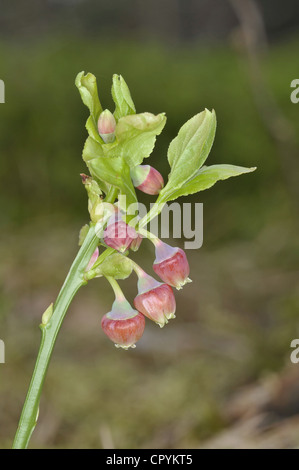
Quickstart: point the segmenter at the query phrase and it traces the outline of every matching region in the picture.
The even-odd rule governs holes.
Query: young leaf
[[[43,314],[42,317],[42,322],[40,326],[42,327],[42,328],[46,326],[50,320],[53,314],[53,304],[52,302]]]
[[[126,195],[126,202],[127,206],[132,203],[136,203],[137,201],[135,190],[130,177],[130,169],[123,157],[108,158],[103,155],[102,146],[89,137],[88,137],[83,150],[83,158],[86,162],[92,176],[97,180],[103,181],[120,189],[121,194]]]
[[[80,229],[79,238],[79,243],[78,241],[79,246],[82,246],[83,243],[89,230],[89,226],[90,225],[86,224]]]
[[[88,137],[85,143],[82,156],[83,156],[83,159],[89,168],[89,160],[91,160],[100,157],[104,157],[104,154],[103,147],[101,144],[90,137]],[[109,184],[105,183],[102,179],[100,179],[94,175],[93,176],[101,189],[106,195],[108,192],[109,188]]]
[[[136,166],[142,163],[143,159],[148,157],[151,153],[155,144],[156,136],[160,134],[166,122],[166,118],[164,113],[157,115],[145,112],[145,113],[130,115],[120,118],[116,127],[115,136],[116,134],[116,144],[105,148],[106,155],[110,157],[122,156],[131,168]]]
[[[84,160],[88,167],[90,161],[99,157],[105,157],[105,152],[104,154],[103,146],[92,138],[88,137],[85,143],[82,156]]]
[[[83,103],[88,107],[90,112],[90,116],[87,120],[86,125],[87,130],[90,136],[99,141],[100,141],[100,137],[97,130],[97,121],[99,116],[102,111],[102,107],[99,99],[98,94],[96,78],[92,73],[88,73],[84,76],[84,72],[80,72],[76,78],[75,83],[80,93]]]
[[[128,87],[125,81],[121,75],[114,74],[113,77],[112,92],[112,96],[116,106],[114,113],[114,116],[117,121],[122,117],[136,113],[135,107]]]
[[[167,184],[163,191],[164,192],[182,187],[199,169],[203,164],[207,158],[213,143],[216,129],[216,116],[214,111],[206,110],[196,115],[184,124],[181,128],[176,138],[171,143],[168,150],[168,158],[171,168],[171,170]]]
[[[161,196],[161,202],[173,200],[181,196],[185,196],[199,192],[209,188],[214,185],[218,181],[227,179],[231,177],[236,176],[254,171],[256,167],[249,168],[231,165],[221,164],[220,165],[204,166],[186,183],[181,187],[177,189],[173,188],[172,192],[170,191]]]

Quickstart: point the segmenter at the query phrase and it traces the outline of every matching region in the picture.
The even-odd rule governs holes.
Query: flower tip
[[[91,177],[83,173],[80,173],[80,174],[82,181],[83,184],[86,184],[90,178]]]
[[[135,236],[135,238],[132,242],[130,246],[130,249],[135,252],[138,251],[139,248],[141,244],[143,237],[139,234],[138,233],[136,238]]]
[[[129,345],[125,346],[120,344],[115,344],[115,347],[118,349],[122,349],[126,351],[131,348],[133,349],[136,348],[136,344]]]
[[[189,278],[186,279],[180,284],[174,287],[178,290],[181,290],[186,284],[191,283],[192,283],[192,280]]]

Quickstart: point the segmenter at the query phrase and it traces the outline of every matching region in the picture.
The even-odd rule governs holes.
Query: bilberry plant
[[[160,213],[167,202],[210,188],[219,180],[250,172],[256,169],[223,164],[208,166],[204,165],[213,144],[216,128],[216,112],[206,109],[193,117],[184,124],[170,144],[167,156],[171,170],[165,183],[161,174],[154,167],[143,163],[152,153],[157,136],[162,132],[167,119],[163,112],[157,115],[147,112],[137,113],[128,87],[122,76],[113,75],[112,96],[115,106],[113,113],[107,109],[103,110],[98,94],[96,78],[93,74],[80,72],[75,81],[83,102],[90,109],[86,125],[88,135],[83,151],[83,158],[90,175],[80,174],[87,193],[90,222],[81,228],[79,239],[80,248],[55,302],[48,307],[43,315],[40,327],[42,334],[40,349],[14,441],[13,448],[26,448],[37,421],[42,388],[56,339],[69,305],[79,288],[95,278],[105,277],[114,291],[115,299],[110,311],[102,316],[101,325],[104,333],[120,349],[132,348],[142,338],[147,318],[163,328],[175,316],[176,304],[173,288],[180,289],[189,281],[189,264],[185,253],[181,248],[168,245],[146,230],[147,224]],[[155,250],[153,270],[160,280],[147,273],[130,258],[131,252],[141,249],[148,240],[154,244]],[[133,217],[128,207],[138,204],[138,190],[157,197],[155,203],[143,218]],[[125,297],[118,282],[130,276],[133,270],[138,276],[137,293],[132,307]]]

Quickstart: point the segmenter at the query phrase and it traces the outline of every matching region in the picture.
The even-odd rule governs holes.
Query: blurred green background
[[[161,330],[149,322],[136,350],[126,352],[115,349],[100,329],[101,316],[109,310],[114,297],[105,280],[96,279],[80,291],[71,306],[58,339],[44,388],[38,425],[31,442],[32,448],[102,448],[299,447],[299,365],[290,363],[290,341],[299,336],[298,234],[299,106],[290,102],[291,80],[298,78],[299,20],[298,2],[237,1],[131,1],[29,1],[22,5],[16,1],[3,2],[0,24],[0,77],[5,83],[5,104],[0,105],[1,196],[0,337],[6,344],[6,364],[0,364],[0,448],[10,448],[39,347],[39,324],[42,312],[56,296],[77,250],[79,228],[88,221],[87,198],[78,173],[87,171],[80,156],[86,136],[85,123],[88,114],[74,85],[75,76],[81,69],[96,74],[102,106],[113,109],[110,93],[112,73],[122,74],[129,86],[138,112],[167,112],[167,123],[149,162],[166,177],[169,171],[166,155],[168,145],[185,121],[206,107],[215,108],[218,120],[216,140],[208,162],[259,167],[255,173],[220,183],[208,191],[182,201],[204,202],[204,243],[201,250],[188,252],[193,282],[177,294],[177,318]],[[145,242],[134,257],[152,274],[153,248]],[[135,276],[121,283],[130,302],[136,293]],[[171,244],[183,246],[183,240],[172,240]],[[150,203],[151,199],[138,194],[143,202]]]

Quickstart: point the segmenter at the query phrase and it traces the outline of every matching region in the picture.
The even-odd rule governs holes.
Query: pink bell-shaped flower
[[[157,238],[154,242],[156,250],[156,257],[153,266],[155,273],[166,283],[180,290],[186,283],[192,281],[188,278],[190,270],[187,258],[185,252],[179,247],[174,248],[158,239]]]
[[[134,228],[125,223],[118,215],[114,216],[114,214],[109,220],[106,228],[103,234],[103,240],[106,245],[115,249],[122,252],[126,251],[130,246],[133,240],[135,240],[138,236]]]
[[[101,322],[102,329],[109,339],[114,342],[116,347],[126,349],[135,347],[135,343],[142,337],[145,326],[145,318],[141,313],[133,309],[124,296],[115,280],[109,278],[109,281],[114,289],[116,296],[114,303],[113,303],[111,311],[104,315]]]
[[[135,269],[138,276],[138,294],[134,300],[134,305],[137,310],[156,323],[162,328],[170,319],[175,318],[176,303],[172,288],[168,285],[157,281],[152,277],[146,274],[139,266],[138,269]]]

